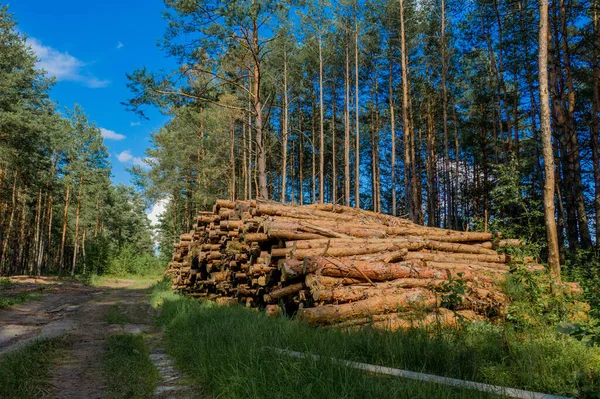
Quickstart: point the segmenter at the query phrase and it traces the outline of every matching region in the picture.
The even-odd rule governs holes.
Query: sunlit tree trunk
[[[359,46],[358,37],[358,21],[357,10],[355,10],[355,141],[356,139],[355,148],[355,207],[360,209],[360,137],[359,114],[359,76],[358,61],[359,51],[358,44]]]
[[[62,227],[61,244],[59,254],[59,263],[58,261],[59,267],[58,271],[60,275],[64,266],[64,251],[66,239],[67,231],[68,214],[70,195],[70,186],[68,182],[67,183],[65,197],[65,203],[64,207]]]
[[[16,208],[16,196],[18,175],[19,175],[18,171],[15,171],[13,180],[11,200],[11,210],[9,218],[9,222],[4,235],[4,239],[2,247],[2,253],[0,257],[0,273],[7,273],[6,260],[8,247],[13,227]]]
[[[282,187],[281,200],[284,204],[286,202],[287,180],[287,157],[288,135],[289,112],[287,78],[287,52],[284,48],[284,61],[283,84],[283,114],[282,137],[282,164],[281,169]]]
[[[549,5],[547,0],[540,0],[539,43],[539,52],[538,56],[539,70],[539,83],[541,110],[540,118],[541,122],[542,144],[543,150],[545,174],[544,189],[544,207],[548,246],[548,261],[551,272],[556,280],[560,281],[560,264],[555,216],[554,195],[554,157],[552,145],[552,140],[550,124],[550,114],[548,84],[548,34],[549,30],[548,19]]]
[[[344,111],[344,121],[345,125],[344,140],[344,176],[345,198],[345,205],[350,207],[350,122],[349,99],[350,94],[349,61],[349,54],[348,41],[346,41],[345,54],[345,78],[344,82],[345,86]]]
[[[76,268],[77,257],[79,248],[78,246],[80,217],[83,192],[83,180],[84,179],[80,178],[79,185],[79,190],[77,198],[76,216],[75,223],[74,249],[72,263],[71,276],[74,276]]]
[[[319,96],[320,118],[320,148],[319,171],[319,202],[322,203],[324,202],[324,169],[325,165],[324,160],[324,151],[325,146],[324,135],[324,115],[323,92],[323,65],[322,44],[322,40],[323,39],[319,38]]]
[[[393,63],[392,65],[393,57],[390,49],[389,62],[389,85],[388,83],[389,95],[390,128],[391,132],[391,185],[392,207],[392,215],[397,216],[397,204],[396,181],[396,142],[395,119],[395,115],[393,85]]]
[[[236,173],[235,150],[235,119],[231,117],[230,124],[230,144],[229,148],[230,156],[230,171],[231,175],[230,177],[231,181],[230,186],[230,200],[235,201],[236,199]],[[189,224],[187,227],[190,228]]]
[[[404,143],[404,164],[405,186],[405,196],[406,206],[409,217],[413,222],[417,222],[418,218],[415,199],[416,188],[413,183],[414,168],[411,150],[412,136],[412,125],[409,116],[409,91],[408,68],[408,57],[406,47],[405,32],[404,9],[404,0],[399,0],[400,10],[400,28],[401,50],[402,84],[403,95],[402,102],[403,133]]]

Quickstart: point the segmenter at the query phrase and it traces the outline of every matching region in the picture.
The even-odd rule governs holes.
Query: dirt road
[[[149,287],[152,281],[107,280],[100,286],[92,287],[71,281],[61,281],[51,278],[35,279],[17,278],[15,284],[10,285],[10,290],[30,290],[43,288],[42,296],[39,300],[16,305],[0,311],[0,353],[12,351],[40,338],[52,338],[67,334],[70,343],[67,353],[58,362],[52,373],[54,396],[59,399],[68,398],[100,399],[106,397],[107,384],[102,373],[101,359],[105,350],[104,341],[108,335],[116,333],[142,334],[150,349],[150,356],[162,377],[162,381],[155,391],[153,398],[194,398],[193,390],[182,382],[182,375],[177,371],[161,346],[161,332],[153,322],[154,311],[148,301]],[[109,324],[111,314],[120,316],[124,321],[118,324]]]

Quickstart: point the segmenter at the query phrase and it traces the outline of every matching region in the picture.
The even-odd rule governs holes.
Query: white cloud
[[[133,164],[137,166],[144,167],[144,168],[148,167],[148,165],[145,161],[145,158],[135,157],[133,159]]]
[[[137,126],[141,126],[141,122],[130,122],[130,126],[134,127]]]
[[[149,168],[150,166],[147,161],[150,161],[154,158],[146,158],[136,157],[131,154],[130,150],[125,150],[120,153],[116,155],[119,162],[124,163],[130,163],[137,166],[144,168]]]
[[[127,137],[126,136],[115,132],[111,130],[103,128],[100,128],[101,134],[104,139],[110,140],[114,140],[118,141],[123,140]]]
[[[80,83],[90,88],[102,88],[107,86],[111,82],[96,77],[85,71],[86,64],[82,61],[66,52],[62,52],[51,47],[43,45],[40,41],[34,38],[27,38],[27,42],[38,58],[38,67],[45,70],[49,76],[56,77],[57,81],[70,81]]]
[[[166,199],[162,199],[155,203],[148,214],[148,218],[150,219],[152,226],[158,226],[160,216],[162,216],[166,210],[168,204],[168,200]]]
[[[120,161],[118,162],[127,163],[133,160],[134,158],[132,154],[131,154],[129,150],[125,150],[118,154],[117,155],[117,159]]]
[[[124,47],[124,44],[123,43],[119,41],[116,47],[118,49],[120,49]]]

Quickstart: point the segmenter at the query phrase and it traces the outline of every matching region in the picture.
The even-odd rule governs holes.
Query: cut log
[[[271,291],[270,293],[263,296],[264,302],[269,303],[278,300],[278,299],[292,295],[296,293],[304,288],[304,283],[298,283],[291,285],[278,289]]]
[[[324,325],[336,323],[347,320],[364,317],[377,314],[397,312],[401,309],[416,306],[420,308],[434,308],[437,304],[436,296],[432,292],[422,289],[408,289],[394,296],[383,296],[371,298],[351,303],[339,305],[326,305],[310,308],[305,308],[298,311],[298,319],[306,321],[310,325]]]
[[[378,283],[374,285],[366,284],[359,285],[357,284],[347,286],[328,288],[322,288],[312,287],[311,294],[315,301],[342,303],[352,302],[369,298],[380,296],[395,296],[401,294],[406,288],[425,288],[432,289],[440,286],[448,281],[444,279],[425,279],[403,278],[382,283]]]

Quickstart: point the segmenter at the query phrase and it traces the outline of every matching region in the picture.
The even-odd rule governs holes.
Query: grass
[[[107,338],[105,343],[107,351],[103,359],[103,368],[106,379],[108,383],[108,397],[113,398],[131,398],[133,399],[150,397],[158,383],[159,379],[159,374],[149,357],[149,350],[141,335],[127,334],[111,335]]]
[[[394,378],[377,377],[336,365],[325,359],[317,361],[286,358],[269,351],[266,347],[277,347],[344,359],[553,394],[580,397],[597,397],[600,393],[600,348],[589,348],[577,340],[548,328],[517,333],[509,328],[480,323],[467,326],[462,329],[440,330],[411,329],[406,331],[386,332],[369,329],[353,332],[311,328],[299,322],[285,318],[269,319],[263,314],[240,307],[218,307],[211,303],[170,294],[168,281],[154,287],[152,302],[161,306],[160,322],[164,325],[167,350],[190,376],[216,396],[230,398],[340,398],[384,397],[411,398],[484,398],[493,396],[476,392]]]
[[[158,280],[162,279],[162,275],[147,276],[133,275],[121,275],[117,276],[111,275],[103,275],[89,274],[87,275],[77,275],[77,280],[86,285],[97,287],[103,287],[117,285],[125,281],[130,283],[128,288],[145,288],[150,286]]]
[[[13,285],[14,284],[9,278],[3,277],[5,278],[0,278],[0,288],[4,287],[8,287]]]
[[[122,326],[130,322],[129,318],[126,314],[122,313],[119,309],[119,305],[117,304],[111,307],[106,317],[106,322],[109,324],[117,324]]]
[[[11,399],[40,398],[50,397],[52,388],[50,380],[50,370],[56,359],[60,354],[68,345],[68,337],[61,337],[56,339],[42,340],[10,353],[4,355],[0,355],[0,398]]]
[[[5,297],[0,297],[0,309],[22,303],[30,301],[39,300],[42,296],[41,292],[44,288],[42,287],[36,291],[30,292],[22,292],[17,294],[13,296]]]

